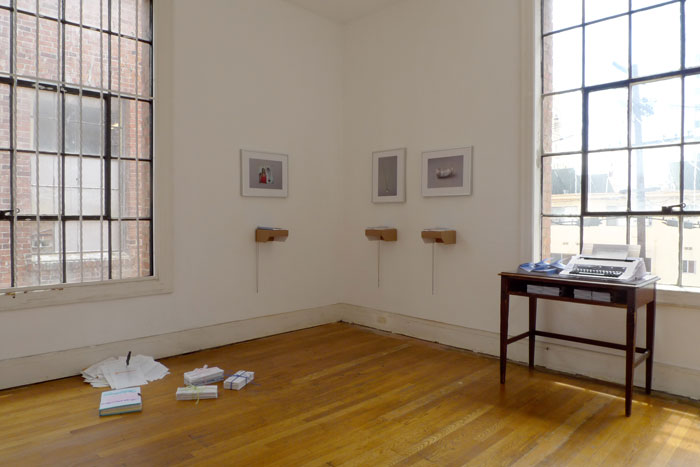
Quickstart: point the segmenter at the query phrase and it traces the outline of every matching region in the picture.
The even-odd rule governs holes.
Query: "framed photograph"
[[[424,152],[422,156],[422,193],[424,197],[435,196],[458,196],[471,195],[472,173],[472,147]]]
[[[246,150],[241,150],[241,178],[242,196],[275,197],[287,197],[288,193],[288,156],[284,154],[279,154]]]
[[[405,202],[405,182],[406,148],[397,149],[373,152],[372,189],[372,201],[375,203],[388,203]]]

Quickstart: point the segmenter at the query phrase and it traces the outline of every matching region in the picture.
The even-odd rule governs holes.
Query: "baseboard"
[[[363,307],[346,304],[341,304],[342,321],[431,341],[492,356],[499,356],[500,342],[498,333],[474,329]],[[554,341],[543,339],[537,342],[535,358],[536,365],[565,373],[584,376],[615,383],[624,384],[624,355],[620,352],[601,350],[588,346],[569,345]],[[676,366],[656,361],[654,365],[654,372],[651,389],[694,399],[700,399],[700,371]],[[525,363],[528,357],[527,339],[511,344],[508,348],[508,358],[513,361]],[[644,387],[644,363],[637,368],[635,375],[635,385]]]
[[[135,354],[149,355],[158,358],[162,358],[272,335],[340,321],[344,307],[340,305],[331,305],[322,307],[301,310],[244,320],[236,321],[177,332],[93,346],[4,360],[0,360],[0,389],[36,383],[80,374],[81,370],[103,359],[117,355],[124,355],[128,349]]]

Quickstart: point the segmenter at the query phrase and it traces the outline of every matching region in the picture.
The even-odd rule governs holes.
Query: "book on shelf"
[[[115,390],[105,391],[101,394],[101,400],[99,410],[99,415],[103,416],[142,411],[142,406],[141,391],[140,387],[127,388]]]

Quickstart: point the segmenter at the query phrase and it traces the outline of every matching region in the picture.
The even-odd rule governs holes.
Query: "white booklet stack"
[[[217,367],[210,368],[206,365],[202,368],[198,368],[189,372],[184,373],[184,384],[197,386],[200,385],[205,385],[224,380],[224,371]]]
[[[140,389],[139,387],[129,388],[102,392],[99,410],[99,415],[103,416],[142,411],[142,403]]]
[[[218,397],[218,390],[217,386],[210,385],[212,386],[198,386],[178,387],[176,393],[176,400],[191,400],[210,399],[214,399]]]
[[[228,389],[239,390],[254,379],[254,372],[241,370],[228,378],[224,382],[224,389]]]

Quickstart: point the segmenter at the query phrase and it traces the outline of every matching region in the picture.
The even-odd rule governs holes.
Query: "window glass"
[[[593,212],[618,212],[627,210],[628,190],[628,150],[623,151],[601,152],[592,153],[588,155],[588,211]]]
[[[543,65],[544,92],[546,93],[573,89],[581,87],[582,65],[582,28],[567,31],[553,34],[544,38],[543,48],[547,49],[544,55],[548,59]]]
[[[543,101],[543,148],[545,153],[572,152],[581,150],[581,126],[582,112],[581,91],[572,92],[545,97]]]
[[[542,14],[543,18],[543,32],[545,33],[581,24],[582,14],[582,5],[581,0],[543,0],[543,10]]]
[[[700,217],[690,217],[684,217],[683,226],[683,259],[684,263],[682,279],[682,284],[693,287],[700,287],[700,270],[698,270],[698,265],[700,261]]]
[[[662,217],[656,216],[640,217],[632,217],[630,224],[630,243],[641,246],[640,256],[645,258],[647,271],[661,277],[660,284],[677,284],[679,273],[679,253],[678,249],[679,227],[679,218],[671,216]]]
[[[684,156],[684,201],[686,204],[686,209],[692,211],[700,211],[700,144],[685,145]]]
[[[588,86],[628,79],[628,62],[629,24],[626,16],[614,19],[603,21],[586,27],[585,54],[586,63],[585,76],[585,84]]]
[[[542,258],[551,258],[552,260],[565,259],[573,255],[580,253],[581,248],[579,239],[580,231],[580,222],[578,217],[544,217],[542,220],[542,234]]]
[[[678,70],[680,66],[680,3],[674,3],[669,5],[632,14],[632,77],[638,77],[652,75],[665,72]]]
[[[627,12],[629,4],[627,0],[586,0],[585,7],[585,18],[587,22],[593,21],[622,13]]]
[[[664,206],[680,204],[680,149],[676,146],[659,148],[639,149],[631,151],[631,191],[630,195],[632,210],[637,211],[658,211]]]
[[[681,81],[678,77],[670,79],[648,82],[632,86],[630,99],[631,137],[631,146],[642,146],[675,143],[680,142],[681,126]]]
[[[624,147],[627,145],[628,107],[628,89],[625,87],[589,93],[588,128],[589,133],[588,146],[590,150],[605,149]]]
[[[554,156],[543,158],[543,212],[547,214],[563,215],[568,214],[576,214],[580,212],[581,196],[581,154],[576,155]]]
[[[700,141],[700,74],[696,75],[685,77],[685,91],[684,118],[685,140],[689,142],[694,141]]]
[[[685,64],[686,68],[691,68],[700,66],[700,30],[697,26],[700,22],[700,0],[686,0],[685,7],[685,17],[686,25],[685,29],[686,39],[686,53]]]

